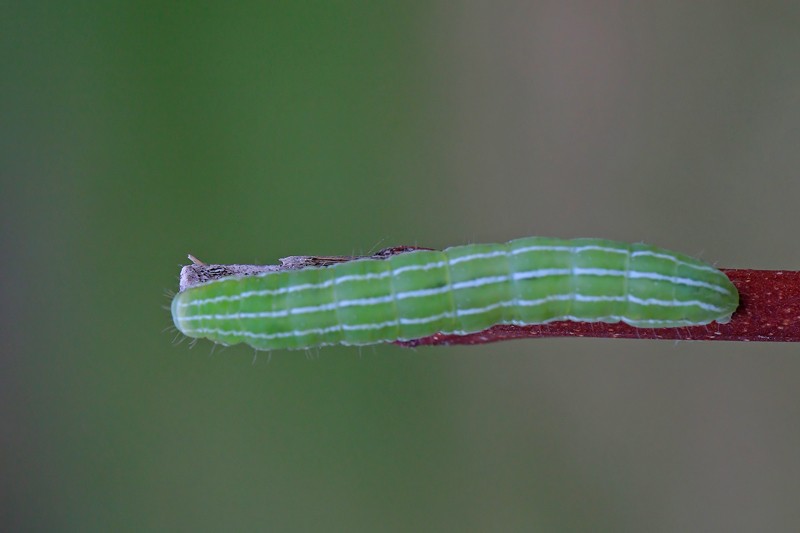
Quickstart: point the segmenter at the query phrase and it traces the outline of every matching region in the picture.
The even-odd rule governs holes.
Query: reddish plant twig
[[[732,269],[722,269],[736,286],[740,295],[740,305],[728,324],[713,323],[703,326],[652,329],[636,328],[620,323],[614,324],[562,321],[539,325],[521,326],[499,325],[477,333],[462,336],[438,334],[420,339],[398,343],[404,346],[463,344],[480,344],[513,339],[555,337],[590,337],[656,339],[800,342],[800,271]]]

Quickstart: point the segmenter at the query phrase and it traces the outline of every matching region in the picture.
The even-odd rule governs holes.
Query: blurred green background
[[[800,7],[790,2],[278,2],[50,2],[5,2],[1,19],[2,325],[0,368],[0,525],[6,531],[564,531],[787,531],[800,529],[800,353],[797,346],[561,339],[410,350],[391,345],[258,354],[243,346],[212,350],[209,342],[175,344],[167,305],[188,251],[209,262],[273,262],[284,255],[365,253],[398,243],[436,247],[533,235],[592,236],[653,243],[730,267],[800,268],[797,242],[800,153]]]

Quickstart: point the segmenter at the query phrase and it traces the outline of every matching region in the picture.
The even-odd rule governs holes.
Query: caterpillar
[[[440,251],[422,249],[383,257],[353,258],[309,263],[327,265],[284,270],[279,267],[253,267],[261,270],[244,275],[232,266],[218,279],[188,283],[182,278],[181,289],[170,306],[176,328],[188,337],[205,338],[226,345],[244,342],[259,350],[300,349],[331,344],[360,345],[417,339],[437,333],[462,335],[477,332],[498,324],[529,325],[562,320],[611,323],[622,322],[639,328],[666,328],[728,322],[738,305],[738,291],[722,271],[693,258],[644,244],[632,244],[600,239],[566,239],[530,237],[499,244],[473,244],[453,247]]]

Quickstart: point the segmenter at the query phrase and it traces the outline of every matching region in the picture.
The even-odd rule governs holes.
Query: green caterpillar
[[[436,333],[469,334],[500,324],[529,325],[563,320],[616,323],[620,321],[639,328],[666,328],[728,322],[738,305],[738,292],[724,273],[696,259],[643,244],[630,244],[598,239],[563,239],[530,237],[499,244],[478,244],[452,247],[443,251],[419,250],[394,255],[386,259],[356,259],[327,266],[236,275],[189,286],[177,294],[172,303],[173,320],[178,329],[188,337],[207,338],[226,345],[244,342],[259,350],[298,349],[331,344],[360,345],[422,338]]]

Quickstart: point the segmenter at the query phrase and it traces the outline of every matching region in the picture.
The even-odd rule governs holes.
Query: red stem
[[[539,325],[522,326],[498,325],[483,331],[463,336],[439,334],[398,344],[413,347],[423,345],[476,344],[523,338],[564,337],[591,337],[657,339],[800,342],[800,271],[732,269],[722,269],[740,291],[740,305],[728,324],[713,323],[703,326],[652,329],[636,328],[620,323],[612,324],[562,321]]]

